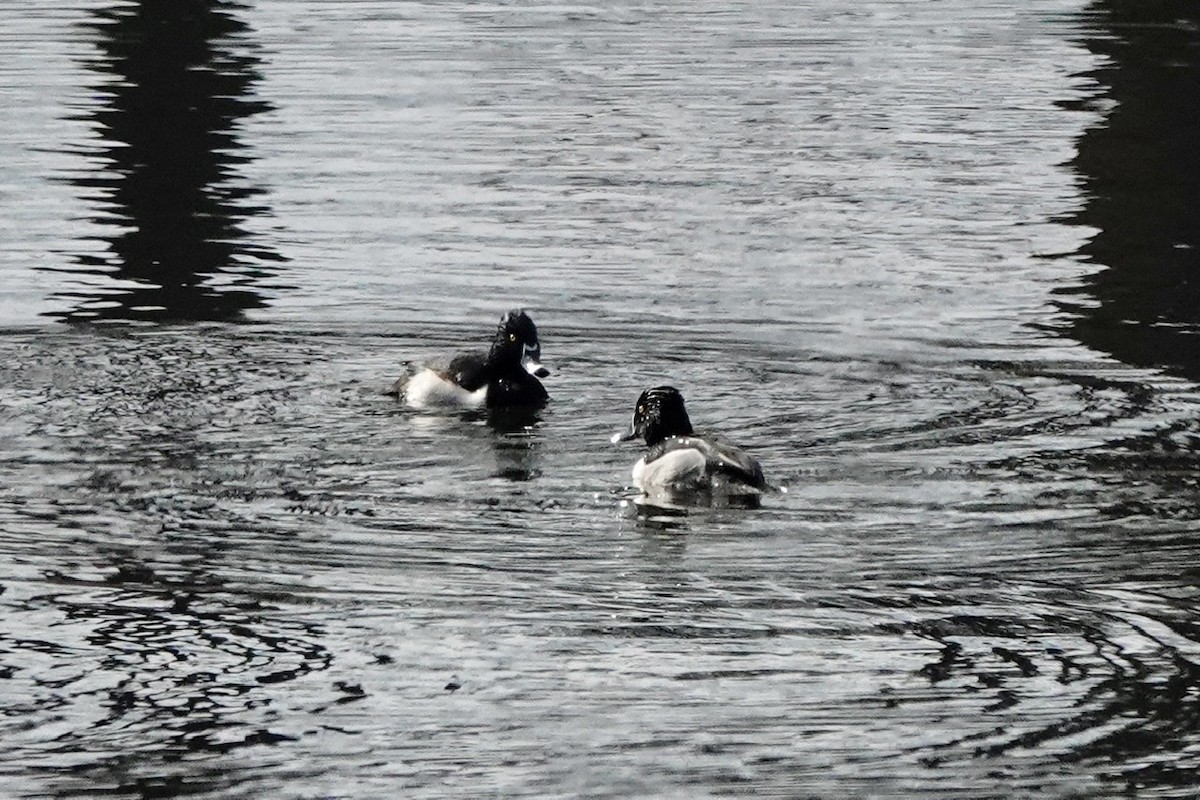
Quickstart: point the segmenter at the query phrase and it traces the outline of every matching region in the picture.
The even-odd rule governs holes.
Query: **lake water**
[[[0,2],[0,772],[7,797],[43,797],[1194,797],[1200,778],[1199,283],[1197,9],[1185,3],[1056,0],[577,4],[365,2]],[[639,448],[608,444],[645,386],[679,385],[698,426],[719,429],[757,455],[775,486],[758,509],[641,507],[626,484]],[[540,327],[552,403],[528,425],[410,412],[379,394],[410,359],[484,346],[503,310],[525,305]]]

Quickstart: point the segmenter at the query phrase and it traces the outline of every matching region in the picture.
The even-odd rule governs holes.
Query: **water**
[[[4,9],[0,59],[5,124],[0,127],[0,554],[0,770],[10,797],[727,796],[1192,797],[1200,768],[1195,309],[1188,277],[1196,259],[1194,9],[1071,2],[868,4],[492,5],[195,2],[176,14],[152,4],[23,4]],[[608,445],[643,387],[669,381],[683,388],[694,421],[744,443],[779,487],[758,509],[639,509],[626,485],[638,448]],[[506,307],[528,305],[541,331],[552,402],[531,427],[408,412],[380,395],[405,360],[483,343]]]

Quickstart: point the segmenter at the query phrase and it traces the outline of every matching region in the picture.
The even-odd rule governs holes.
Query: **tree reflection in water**
[[[1100,268],[1081,285],[1064,292],[1059,306],[1071,313],[1070,336],[1132,365],[1168,368],[1192,379],[1200,376],[1200,150],[1195,146],[1200,114],[1200,7],[1187,0],[1101,0],[1090,7],[1084,45],[1105,59],[1103,65],[1088,76],[1099,84],[1099,95],[1085,105],[1101,100],[1106,111],[1103,123],[1084,132],[1070,165],[1079,174],[1086,203],[1071,221],[1097,230],[1080,251],[1082,258]]]
[[[91,221],[103,231],[101,245],[90,252],[72,254],[67,271],[84,277],[80,289],[61,293],[72,307],[50,315],[70,321],[103,320],[229,320],[266,303],[254,287],[273,274],[282,256],[252,241],[242,222],[268,209],[252,201],[263,192],[238,175],[237,166],[248,161],[236,130],[243,119],[270,109],[269,104],[251,96],[259,64],[235,4],[219,0],[161,3],[145,1],[98,11],[87,26],[94,30],[99,56],[85,65],[103,78],[96,86],[97,102],[82,108],[82,116],[99,135],[97,169],[70,177],[97,209]]]

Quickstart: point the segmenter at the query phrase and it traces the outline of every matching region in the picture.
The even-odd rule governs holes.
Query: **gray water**
[[[941,3],[447,4],[262,2],[193,4],[190,18],[151,3],[0,3],[0,608],[0,771],[6,797],[371,797],[1193,797],[1200,777],[1200,544],[1197,540],[1195,255],[1195,25],[1134,17],[1117,2]],[[697,425],[722,431],[754,453],[777,488],[757,509],[643,507],[626,484],[638,448],[609,445],[641,388],[666,381],[681,387]],[[485,345],[502,311],[525,305],[541,330],[551,404],[527,424],[412,412],[380,394],[407,360]]]

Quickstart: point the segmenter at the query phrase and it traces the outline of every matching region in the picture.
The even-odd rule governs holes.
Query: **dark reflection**
[[[542,422],[542,409],[523,407],[517,407],[489,409],[484,413],[488,426],[498,434],[505,435],[524,434],[532,430]]]
[[[527,482],[541,475],[540,460],[540,440],[530,432],[518,432],[496,433],[493,439],[493,446],[496,459],[496,476],[515,482]]]
[[[539,430],[542,423],[542,410],[522,408],[431,412],[423,410],[415,412],[404,406],[393,406],[396,415],[409,416],[424,434],[445,437],[447,442],[460,440],[473,446],[484,443],[492,450],[495,458],[494,476],[517,483],[528,482],[542,475],[541,465],[543,440]],[[477,457],[477,452],[463,452],[462,459],[469,462]]]
[[[688,490],[681,490],[671,491],[660,490],[651,495],[644,494],[634,497],[633,503],[641,515],[650,516],[665,514],[671,516],[686,516],[689,510],[716,509],[761,509],[761,495],[757,493],[737,494],[696,489]]]
[[[1060,306],[1071,313],[1070,335],[1087,345],[1133,365],[1167,368],[1191,378],[1200,378],[1200,148],[1196,147],[1200,117],[1200,7],[1193,0],[1096,0],[1088,10],[1086,46],[1104,60],[1090,76],[1099,84],[1099,96],[1087,102],[1107,109],[1104,122],[1082,134],[1072,165],[1081,178],[1087,204],[1070,221],[1098,229],[1079,254],[1101,269],[1080,287],[1064,291]]]
[[[143,560],[141,552],[123,550],[107,554],[112,570],[100,578],[49,571],[44,577],[56,588],[15,606],[17,613],[52,607],[61,613],[62,621],[42,631],[43,641],[18,640],[0,632],[0,647],[35,647],[55,657],[55,668],[45,672],[24,670],[34,701],[17,710],[27,714],[44,714],[63,709],[96,709],[96,716],[59,733],[51,745],[71,770],[62,770],[57,763],[42,767],[48,787],[65,796],[83,782],[109,787],[112,795],[167,797],[234,791],[248,774],[201,756],[296,741],[300,734],[281,724],[271,709],[274,696],[269,687],[329,668],[333,655],[320,643],[324,633],[314,624],[293,620],[278,611],[269,595],[248,596],[230,592],[217,576],[201,568],[173,576],[161,574]],[[79,657],[79,644],[71,642],[81,628],[87,630],[87,644],[102,656],[96,661]],[[120,744],[135,736],[139,747],[127,749]],[[0,715],[15,710],[0,704]]]
[[[682,531],[687,530],[688,506],[669,503],[658,500],[652,501],[644,495],[640,495],[633,497],[628,507],[640,527],[646,530],[657,532]]]
[[[1109,772],[1108,779],[1142,787],[1165,786],[1194,787],[1200,774],[1200,764],[1193,754],[1200,709],[1195,690],[1200,680],[1200,668],[1172,645],[1154,638],[1136,622],[1125,628],[1123,618],[1059,616],[1052,612],[1025,619],[966,615],[929,619],[905,627],[911,633],[939,644],[940,654],[917,672],[944,693],[964,692],[976,699],[983,714],[996,718],[996,726],[930,748],[923,762],[936,765],[964,746],[975,757],[993,758],[1039,749],[1052,750],[1060,763],[1091,763]],[[1036,684],[1050,679],[1062,687],[1081,686],[1082,698],[1066,707],[1059,718],[1028,724],[1020,712],[1031,696],[1040,696]],[[1188,622],[1160,620],[1171,634],[1190,644],[1199,641],[1200,629]],[[1088,646],[1070,649],[1044,644],[1078,636]],[[1000,722],[1007,711],[1022,722],[1011,730]],[[891,697],[891,703],[905,702],[903,697]]]
[[[75,263],[66,270],[86,277],[88,288],[59,295],[72,301],[70,310],[50,314],[66,320],[229,320],[265,303],[252,287],[275,272],[264,265],[285,260],[276,253],[253,242],[241,223],[267,209],[253,200],[263,191],[247,185],[236,169],[249,160],[237,135],[239,122],[270,107],[251,96],[260,59],[251,54],[246,25],[233,13],[242,7],[222,0],[142,1],[97,11],[87,27],[95,32],[100,56],[85,63],[103,78],[96,85],[95,104],[86,106],[83,116],[100,136],[100,169],[70,178],[97,206],[92,222],[109,229],[103,249],[71,256]]]

